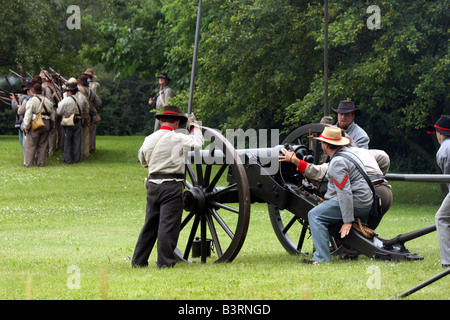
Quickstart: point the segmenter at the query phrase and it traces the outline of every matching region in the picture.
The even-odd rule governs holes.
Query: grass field
[[[97,137],[97,152],[80,164],[65,165],[60,154],[48,158],[45,168],[24,168],[21,148],[17,137],[1,136],[0,144],[0,300],[96,300],[100,299],[199,300],[320,300],[387,299],[411,288],[443,271],[440,263],[439,248],[435,232],[406,243],[408,249],[425,257],[423,261],[407,262],[382,262],[363,257],[351,262],[334,259],[332,263],[313,266],[299,263],[299,257],[287,254],[278,241],[273,231],[265,204],[252,205],[250,227],[242,250],[233,262],[224,264],[198,264],[178,263],[174,269],[156,269],[156,251],[151,256],[149,268],[143,269],[132,269],[129,261],[144,220],[145,210],[145,190],[143,180],[147,172],[137,161],[137,152],[143,141],[143,137]],[[388,238],[434,224],[434,216],[441,202],[439,186],[431,184],[394,182],[393,186],[394,200],[393,206],[377,230],[381,237]],[[407,299],[449,300],[450,296],[450,278],[447,277],[411,295]]]

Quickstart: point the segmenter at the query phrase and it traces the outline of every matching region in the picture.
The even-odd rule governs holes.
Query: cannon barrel
[[[190,161],[190,163],[199,164],[225,164],[223,163],[231,164],[231,161],[235,161],[233,155],[224,153],[222,150],[217,149],[213,149],[209,150],[206,149],[193,151],[188,152],[188,158]],[[283,147],[281,144],[272,148],[246,149],[236,149],[235,151],[239,159],[243,164],[252,159],[256,159],[256,158],[265,164],[274,161],[278,162],[280,151]]]
[[[390,173],[392,174],[387,174],[386,173],[385,178],[390,181],[399,181],[416,182],[420,182],[443,183],[450,183],[450,175],[440,174],[402,174]]]

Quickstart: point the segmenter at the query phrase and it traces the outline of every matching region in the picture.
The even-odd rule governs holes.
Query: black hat
[[[357,108],[355,106],[354,102],[348,100],[344,100],[340,102],[337,109],[331,109],[337,114],[344,114],[352,112],[355,112],[356,115],[360,115],[361,113],[361,111]]]
[[[161,73],[160,75],[155,78],[161,78],[169,80],[167,81],[171,81],[171,80],[168,75],[167,73]]]
[[[185,124],[187,121],[188,120],[186,116],[180,114],[180,110],[177,106],[173,106],[169,105],[168,106],[164,106],[163,111],[164,112],[155,114],[155,118],[159,120],[160,120],[161,117],[175,117],[180,119],[180,125]]]
[[[450,136],[450,116],[448,115],[442,115],[437,121],[435,125],[428,125],[426,128],[428,134],[431,134],[436,132],[437,131],[446,136]]]
[[[32,82],[28,81],[27,80],[24,86],[24,89],[28,90],[32,89],[34,84]]]

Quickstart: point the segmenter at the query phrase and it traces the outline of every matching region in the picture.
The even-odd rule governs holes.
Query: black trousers
[[[157,240],[157,265],[159,268],[168,267],[173,267],[179,259],[174,252],[176,248],[181,226],[181,220],[184,207],[184,203],[182,197],[184,186],[182,182],[171,181],[160,184],[155,184],[150,182],[147,191],[147,202],[145,223],[139,235],[132,260],[132,267],[144,267],[148,266],[148,259]]]

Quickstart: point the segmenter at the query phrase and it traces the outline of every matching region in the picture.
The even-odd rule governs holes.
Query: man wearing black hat
[[[141,164],[148,169],[147,185],[147,202],[145,222],[138,239],[132,260],[132,267],[148,267],[148,258],[157,240],[157,267],[174,267],[178,259],[174,252],[176,247],[181,226],[181,220],[184,204],[182,196],[184,187],[185,171],[185,158],[184,153],[194,148],[200,149],[203,144],[203,138],[201,130],[194,120],[181,115],[178,106],[164,106],[162,113],[156,114],[155,118],[161,122],[161,129],[146,137],[146,138],[138,153]],[[184,123],[191,134],[189,135],[175,131]]]
[[[344,100],[339,103],[338,109],[332,109],[338,116],[338,121],[337,126],[345,131],[346,136],[350,137],[356,145],[357,147],[362,148],[369,149],[369,145],[370,139],[366,132],[359,126],[354,122],[355,115],[360,115],[361,111],[357,108],[355,106],[354,102],[348,100]]]
[[[434,126],[428,126],[426,131],[430,134],[435,133],[440,146],[436,156],[437,162],[443,174],[450,174],[450,115],[442,115],[438,120]],[[442,267],[450,267],[450,193],[448,193],[435,216],[436,226],[440,248],[441,260]],[[447,185],[450,191],[450,184]]]
[[[62,121],[62,136],[61,138],[63,142],[63,155],[64,163],[69,164],[80,162],[81,158],[82,130],[82,119],[83,111],[81,106],[81,102],[77,96],[78,88],[76,83],[71,83],[67,85],[66,97],[58,103],[57,115],[64,118],[68,118],[73,117],[73,121],[69,126]]]
[[[154,106],[157,110],[161,109],[169,103],[169,98],[171,98],[175,96],[174,91],[170,88],[169,84],[171,80],[168,75],[167,73],[162,73],[157,77],[159,80],[160,89],[158,92],[154,97],[149,99],[149,104],[150,106]],[[155,120],[155,124],[154,131],[157,131],[160,127],[160,122]]]

